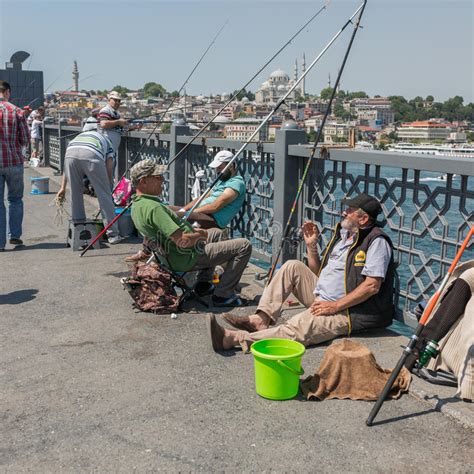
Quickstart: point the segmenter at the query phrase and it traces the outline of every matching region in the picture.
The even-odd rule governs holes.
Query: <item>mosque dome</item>
[[[286,91],[286,87],[282,84],[281,84],[277,86],[277,90],[280,92],[282,92]]]
[[[274,81],[289,81],[289,79],[290,79],[288,75],[284,70],[278,69],[270,74],[270,79]]]
[[[245,96],[241,99],[241,102],[246,103],[247,103],[249,102],[249,98]]]

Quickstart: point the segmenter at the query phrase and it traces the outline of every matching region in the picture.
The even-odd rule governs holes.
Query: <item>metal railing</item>
[[[293,223],[296,228],[307,218],[318,222],[321,234],[319,245],[321,252],[329,241],[334,226],[340,218],[342,198],[362,191],[376,196],[381,202],[386,222],[384,229],[393,241],[399,276],[398,299],[399,318],[412,326],[416,323],[412,313],[416,304],[430,297],[440,282],[474,218],[474,160],[469,158],[437,157],[373,151],[363,151],[333,148],[322,152],[313,162]],[[311,150],[304,131],[290,127],[279,130],[274,143],[251,143],[238,161],[238,171],[247,183],[246,203],[232,224],[231,235],[249,237],[253,246],[253,256],[266,265],[281,242],[282,229],[288,218],[300,178]],[[221,149],[238,150],[242,142],[215,138],[199,138],[182,157],[170,166],[164,198],[172,204],[181,205],[191,200],[191,192],[197,170],[207,170],[208,180],[212,178],[208,164],[215,153]],[[190,139],[190,128],[182,125],[173,125],[169,134],[155,135],[141,151],[139,159],[152,158],[165,165]],[[80,130],[76,127],[61,127],[50,125],[44,127],[45,163],[62,173],[66,144]],[[130,161],[136,161],[135,154],[148,135],[146,132],[132,132],[122,138],[119,153],[117,177],[126,171]],[[291,242],[285,242],[281,259],[304,258],[303,245],[298,246]],[[474,259],[473,245],[466,250],[464,260]],[[202,183],[203,190],[208,181]]]

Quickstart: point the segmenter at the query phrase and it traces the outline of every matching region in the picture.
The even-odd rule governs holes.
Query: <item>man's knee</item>
[[[303,268],[307,268],[305,264],[302,262],[298,260],[287,260],[282,266],[279,271],[284,271],[293,273],[298,270]]]

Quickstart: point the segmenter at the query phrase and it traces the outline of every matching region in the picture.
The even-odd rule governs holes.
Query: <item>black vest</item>
[[[393,246],[391,240],[379,227],[373,227],[359,230],[347,255],[345,271],[345,281],[346,295],[352,291],[364,281],[365,277],[362,273],[368,248],[373,240],[377,238],[385,238],[392,249],[392,254],[385,278],[378,293],[372,296],[365,301],[346,310],[351,322],[352,331],[359,331],[367,329],[385,327],[391,325],[394,314],[394,287],[395,267],[393,255]],[[329,256],[336,243],[341,239],[340,232],[340,224],[337,224],[334,235],[324,253],[320,271],[326,266]]]

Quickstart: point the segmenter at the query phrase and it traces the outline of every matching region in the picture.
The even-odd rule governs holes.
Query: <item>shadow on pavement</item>
[[[38,292],[38,289],[26,289],[22,290],[18,290],[4,295],[0,295],[0,305],[5,304],[20,304],[35,299]]]
[[[16,252],[21,251],[44,249],[42,250],[64,249],[67,248],[65,243],[42,242],[44,243],[40,243],[31,245],[24,245],[15,247],[14,251]]]
[[[379,421],[374,421],[372,426],[377,426],[395,422],[400,421],[407,419],[415,418],[421,416],[428,415],[432,413],[436,413],[437,410],[433,408],[419,412],[404,415],[392,418]],[[367,411],[367,417],[369,414],[370,410]],[[386,403],[390,401],[391,400],[388,400],[383,403]]]

